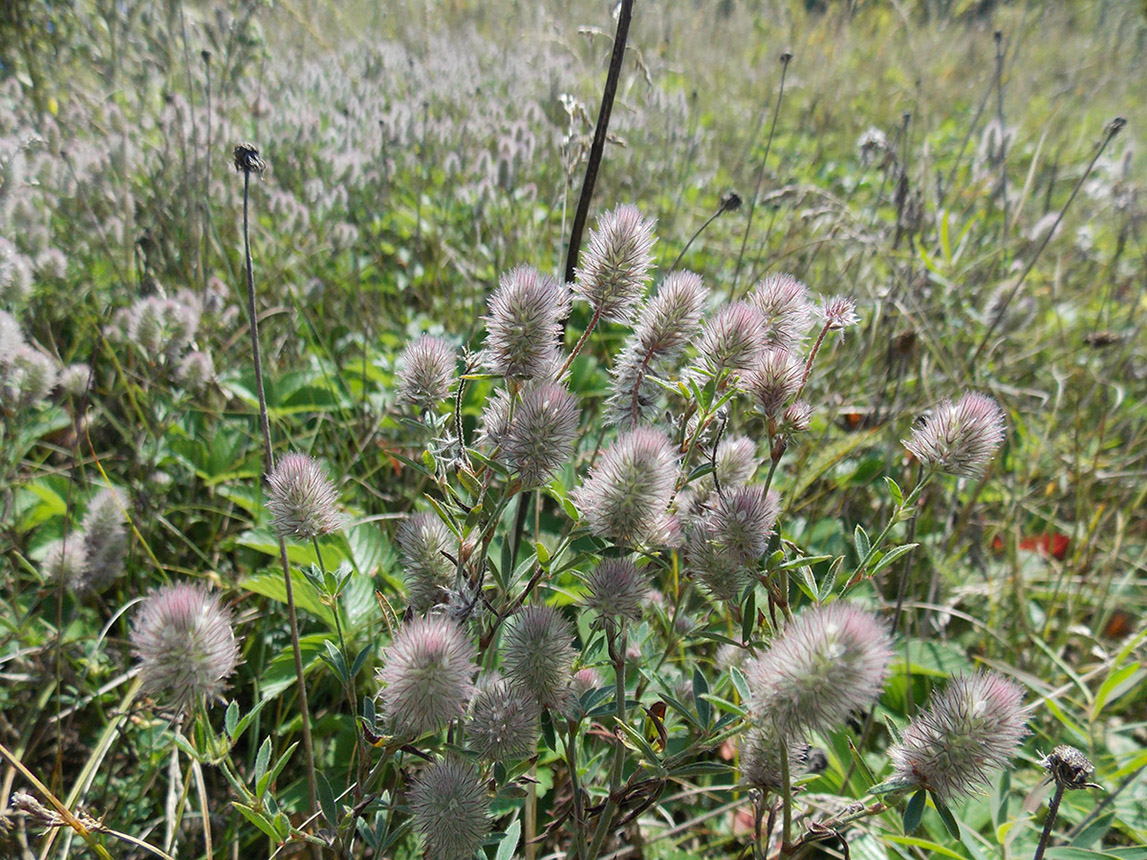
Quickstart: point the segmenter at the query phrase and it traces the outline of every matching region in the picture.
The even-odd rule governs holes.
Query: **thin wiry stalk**
[[[252,256],[249,237],[249,193],[251,172],[262,172],[263,163],[254,147],[242,145],[236,148],[235,163],[244,176],[243,213],[243,233],[245,257],[248,309],[253,360],[259,409],[260,424],[264,449],[264,476],[270,475],[274,467],[273,452],[262,373]],[[292,646],[301,714],[302,735],[306,762],[309,799],[308,813],[313,816],[318,808],[317,799],[317,785],[306,688],[299,638],[297,615],[285,538],[280,536],[278,541],[281,566],[283,570]],[[320,848],[316,845],[313,850],[316,860],[320,858]]]
[[[1104,137],[1097,147],[1086,169],[1078,179],[1070,195],[1051,228],[1044,233],[1041,243],[1029,260],[1015,284],[1004,298],[995,312],[991,323],[981,339],[969,362],[971,368],[975,368],[989,340],[996,330],[1010,304],[1022,286],[1057,230],[1080,189],[1089,177],[1096,163],[1110,142],[1126,125],[1126,120],[1122,117],[1116,117],[1106,125]]]
[[[995,87],[997,95],[997,121],[999,129],[999,146],[996,156],[998,160],[999,177],[998,181],[1001,196],[1002,220],[1002,240],[1006,241],[1007,235],[1008,213],[1008,204],[1006,182],[1006,165],[1007,145],[1005,132],[1003,102],[1004,95],[1002,82],[1004,57],[1002,31],[996,30],[993,35],[996,53],[995,74]]]
[[[758,171],[754,192],[749,201],[749,210],[733,277],[730,283],[730,301],[735,296],[737,283],[743,263],[748,240],[752,225],[756,202],[759,196],[769,153],[774,136],[779,112],[783,98],[787,69],[793,55],[786,51],[779,57],[782,66],[780,86],[772,117],[770,129],[765,148]]]
[[[1058,815],[1059,807],[1066,788],[1065,783],[1056,779],[1056,787],[1052,798],[1050,802],[1045,822],[1033,860],[1042,860]]]
[[[602,160],[611,113],[626,47],[628,32],[632,15],[633,0],[621,0],[617,29],[605,86],[582,188],[571,231],[564,276],[566,283],[574,282],[582,237],[599,168]]]

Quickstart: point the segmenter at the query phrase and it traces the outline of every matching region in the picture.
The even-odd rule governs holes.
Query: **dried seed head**
[[[715,374],[723,370],[744,370],[753,366],[766,345],[766,323],[760,312],[745,300],[722,306],[704,327],[697,343],[698,349],[707,367]]]
[[[414,406],[420,412],[433,410],[449,395],[455,372],[456,352],[454,346],[445,339],[424,334],[407,345],[401,356],[396,397],[398,402]]]
[[[531,267],[522,265],[503,275],[489,303],[489,313],[486,318],[487,332],[485,363],[490,372],[517,379],[548,378],[553,374],[562,332],[562,322],[569,313],[570,297],[566,287]]]
[[[767,277],[757,285],[747,298],[759,311],[765,321],[767,345],[792,350],[798,346],[805,337],[811,324],[813,309],[806,286],[790,274],[775,274]]]
[[[251,143],[245,142],[237,145],[233,151],[233,163],[237,171],[245,173],[256,173],[261,175],[267,167],[260,155],[258,149]]]
[[[762,725],[771,725],[787,738],[799,738],[804,732],[829,730],[844,722],[850,713],[870,707],[881,694],[892,653],[891,639],[884,625],[873,615],[850,604],[837,602],[826,606],[811,607],[796,617],[771,644],[769,650],[750,663],[747,673],[752,692],[751,711]]]
[[[652,264],[651,250],[655,240],[653,234],[654,221],[643,218],[637,206],[623,205],[600,216],[595,229],[590,232],[588,242],[581,259],[582,265],[577,269],[574,286],[574,294],[589,303],[603,320],[629,323],[644,291]]]
[[[167,694],[180,712],[199,698],[218,699],[239,661],[239,647],[233,632],[231,613],[220,605],[218,598],[199,585],[182,583],[159,588],[151,593],[137,613],[131,632],[132,651],[139,660],[143,692],[148,695]]]
[[[928,710],[908,725],[900,742],[888,752],[895,771],[889,781],[905,789],[926,788],[943,801],[970,794],[988,781],[991,771],[1006,766],[1017,751],[1020,742],[1026,734],[1027,711],[1022,704],[1022,692],[1018,686],[1003,676],[993,672],[982,672],[974,675],[953,677],[943,691],[934,697]]]
[[[384,654],[384,664],[377,674],[383,686],[380,696],[384,712],[399,732],[408,732],[417,735],[437,730],[450,721],[462,715],[473,691],[472,678],[476,669],[473,662],[474,646],[462,630],[446,617],[414,618],[404,624]]]
[[[518,474],[524,488],[530,489],[545,485],[556,471],[569,460],[577,434],[579,415],[577,399],[562,386],[551,382],[540,382],[526,386],[503,441],[503,451],[506,462]]]
[[[1095,766],[1080,750],[1069,745],[1059,745],[1039,762],[1049,773],[1049,781],[1053,781],[1069,790],[1078,790],[1097,787],[1091,780],[1095,772]]]
[[[571,626],[555,609],[544,605],[532,605],[521,610],[513,616],[502,642],[503,668],[510,684],[531,693],[542,707],[559,708],[564,704],[571,676],[571,669],[576,653],[571,644],[574,634]]]
[[[277,534],[284,539],[295,538],[307,540],[338,530],[341,526],[341,519],[337,511],[338,495],[333,484],[317,461],[305,454],[290,452],[282,457],[268,478],[268,497],[267,504]]]
[[[980,476],[1005,439],[1005,419],[1002,409],[992,397],[969,391],[956,403],[946,400],[940,403],[932,414],[924,417],[913,430],[911,437],[902,443],[926,468],[966,477]]]
[[[456,541],[444,523],[434,514],[427,512],[415,513],[402,522],[397,531],[396,536],[402,559],[410,605],[417,612],[424,614],[446,597],[455,580],[455,565],[444,555]]]
[[[539,706],[532,694],[503,680],[497,680],[482,686],[474,697],[471,707],[471,720],[467,728],[468,746],[483,758],[495,762],[528,758],[536,751],[538,732]]]
[[[489,828],[489,802],[485,785],[474,766],[457,758],[449,757],[431,765],[420,773],[410,793],[410,804],[413,815],[414,829],[424,837],[426,860],[468,860],[476,854]]]
[[[677,470],[677,459],[671,443],[660,431],[645,427],[639,427],[620,436],[605,450],[591,474],[582,485],[572,494],[591,533],[626,545],[666,543],[675,537],[675,523],[666,512],[673,495]]]
[[[797,355],[785,349],[769,348],[761,352],[755,364],[741,377],[740,387],[752,396],[757,405],[766,417],[775,419],[780,415],[789,399],[795,395],[800,388],[805,366]]]
[[[589,593],[586,599],[586,605],[609,617],[627,618],[636,621],[640,620],[644,603],[649,593],[649,586],[645,576],[630,559],[606,559],[599,564],[587,578]]]

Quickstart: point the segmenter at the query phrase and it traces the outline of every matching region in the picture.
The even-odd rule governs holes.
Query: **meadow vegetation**
[[[29,0],[0,9],[0,857],[608,858],[1147,858],[1147,236],[1142,104],[1147,103],[1147,13],[1139,2],[636,2],[574,277],[563,278],[622,3]]]

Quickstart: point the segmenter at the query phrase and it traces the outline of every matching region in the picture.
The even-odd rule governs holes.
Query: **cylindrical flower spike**
[[[431,616],[427,618],[417,618],[405,623],[384,655],[384,663],[377,676],[384,686],[380,694],[384,712],[393,722],[397,730],[419,734],[437,730],[448,722],[462,715],[473,691],[472,679],[476,668],[473,662],[474,646],[465,633],[447,618]]]
[[[454,584],[455,565],[444,554],[456,540],[441,519],[433,513],[421,512],[412,515],[399,526],[396,536],[402,558],[409,601],[416,612],[424,613],[445,599],[449,590]]]
[[[564,704],[571,677],[572,665],[576,654],[571,644],[574,636],[571,626],[555,609],[544,605],[533,605],[524,608],[511,619],[502,643],[504,672],[511,684],[532,694],[542,707],[559,708]]]
[[[948,400],[942,401],[931,415],[925,416],[914,429],[911,437],[902,443],[926,468],[966,477],[979,477],[1005,439],[1005,420],[1003,411],[993,398],[974,392],[964,394],[956,404]]]
[[[487,332],[485,363],[491,372],[518,379],[545,378],[556,370],[561,324],[570,311],[570,296],[567,288],[529,266],[520,266],[503,275],[489,303],[489,313],[486,318]]]
[[[449,395],[455,372],[456,354],[455,347],[447,340],[429,335],[423,335],[406,346],[401,356],[396,398],[399,403],[409,404],[421,412],[435,409]]]
[[[282,457],[269,477],[269,495],[267,503],[277,535],[285,539],[296,538],[308,540],[337,530],[342,523],[337,511],[338,495],[333,484],[317,461],[304,454],[292,452]]]
[[[471,705],[471,719],[467,727],[468,746],[486,760],[500,762],[527,758],[535,752],[538,735],[539,705],[530,693],[503,680],[485,683],[477,692]]]
[[[562,386],[549,382],[538,382],[527,387],[524,392],[502,441],[505,460],[518,475],[524,488],[530,489],[544,485],[569,458],[576,438],[579,416],[577,399]]]
[[[457,758],[450,757],[431,765],[421,772],[410,792],[410,804],[413,815],[414,829],[424,837],[426,860],[468,860],[476,854],[489,828],[489,802],[485,786],[474,766]]]
[[[147,695],[166,693],[180,712],[200,696],[212,700],[219,697],[239,661],[239,648],[232,629],[232,614],[221,606],[217,597],[199,585],[178,584],[162,587],[151,593],[137,613],[131,632],[132,651],[139,660],[143,692]]]
[[[769,650],[751,662],[747,670],[752,697],[749,709],[762,725],[772,726],[787,738],[801,739],[804,732],[830,730],[844,722],[850,713],[870,707],[881,695],[892,653],[891,638],[883,623],[875,616],[851,604],[838,602],[825,606],[810,607],[796,617],[771,644]]]
[[[1026,734],[1027,712],[1022,703],[1022,692],[1016,684],[998,673],[982,672],[974,675],[953,677],[943,691],[934,697],[928,710],[908,725],[900,742],[888,752],[895,770],[885,786],[906,790],[928,788],[942,803],[973,792],[988,782],[990,771],[1004,767],[1016,753],[1020,742]]]
[[[587,577],[589,592],[585,604],[606,616],[627,618],[635,621],[640,619],[643,605],[649,594],[649,586],[645,576],[630,559],[605,559]]]
[[[629,322],[644,291],[652,265],[653,221],[643,218],[639,209],[631,205],[623,205],[600,216],[595,229],[591,231],[576,274],[574,293],[592,306],[602,319],[608,321]]]

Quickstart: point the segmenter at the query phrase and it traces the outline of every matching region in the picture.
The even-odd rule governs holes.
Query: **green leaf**
[[[317,772],[317,791],[320,808],[325,819],[332,828],[336,828],[338,824],[337,809],[333,792],[328,780],[322,772]]]
[[[224,724],[224,728],[228,738],[233,742],[235,739],[235,732],[238,724],[239,714],[239,707],[237,701],[234,700],[229,703],[225,713]]]
[[[914,832],[920,825],[926,805],[927,793],[925,790],[921,789],[914,794],[906,806],[903,813],[902,818],[904,832],[907,834]]]
[[[272,750],[271,740],[268,736],[261,745],[257,755],[254,770],[254,780],[257,785],[265,775],[269,764]],[[256,794],[262,794],[258,790]]]
[[[741,637],[743,643],[748,643],[751,639],[752,635],[756,628],[757,618],[755,596],[755,589],[750,589],[742,611],[742,622]]]
[[[871,549],[871,542],[867,533],[861,525],[857,524],[854,530],[854,543],[858,557],[858,561],[864,561],[867,557]]]
[[[737,692],[742,702],[747,702],[751,699],[748,683],[743,671],[734,666],[729,668],[730,677]]]
[[[960,839],[960,831],[959,824],[950,810],[945,803],[933,796],[933,803],[950,836],[954,839]]]
[[[900,558],[919,545],[916,543],[911,543],[893,548],[883,555],[876,564],[871,567],[869,571],[869,576],[874,576],[887,568]]]
[[[260,830],[271,839],[276,842],[280,841],[270,818],[264,814],[245,804],[233,800],[232,804],[246,819]]]
[[[1065,846],[1048,848],[1044,856],[1049,860],[1120,860],[1120,855],[1106,852]]]
[[[520,837],[521,829],[521,825],[519,820],[515,819],[507,829],[503,837],[499,842],[495,857],[495,860],[512,860],[516,848]]]
[[[319,593],[303,574],[296,570],[292,570],[291,579],[296,607],[318,618],[331,630],[335,629],[334,617],[331,609],[322,602]],[[267,570],[242,579],[239,586],[285,605],[287,604],[285,580],[281,571]]]
[[[1117,699],[1136,686],[1141,679],[1140,664],[1135,661],[1111,673],[1097,691],[1090,718],[1096,721],[1111,698]]]
[[[335,644],[329,640],[324,640],[324,644],[326,651],[324,655],[324,660],[330,665],[341,682],[346,685],[349,679],[347,666],[345,661],[345,657]]]
[[[699,719],[702,726],[706,727],[710,724],[711,710],[709,702],[704,698],[709,692],[709,686],[699,667],[695,666],[693,671],[692,686],[694,701]]]
[[[894,504],[898,507],[902,506],[904,498],[902,491],[897,482],[886,475],[884,479],[887,486]]]

